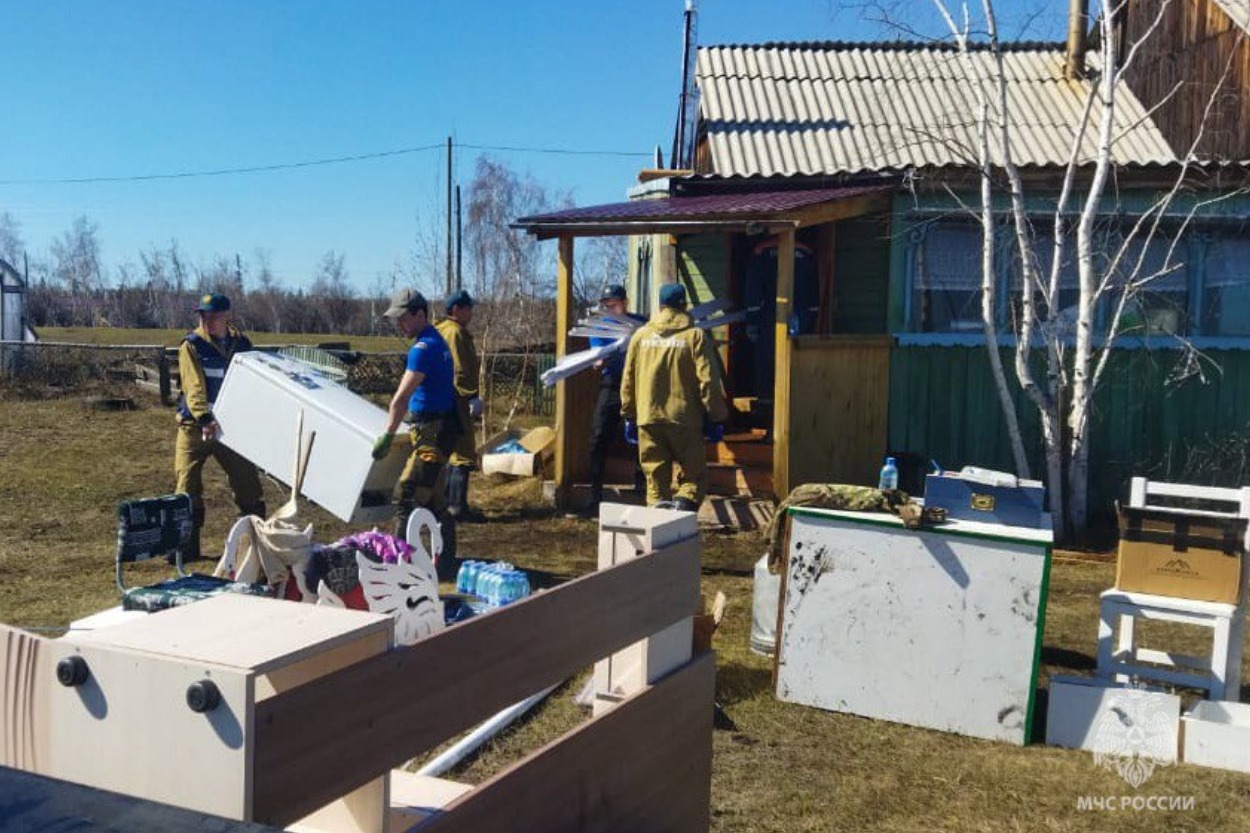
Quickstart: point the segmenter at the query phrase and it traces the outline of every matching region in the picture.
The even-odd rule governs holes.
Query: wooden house
[[[631,235],[631,294],[640,312],[651,312],[660,283],[684,282],[696,301],[727,297],[735,308],[753,310],[747,322],[717,333],[739,428],[726,456],[763,468],[765,486],[780,497],[804,481],[873,484],[885,453],[898,453],[905,462],[902,487],[917,490],[926,463],[1014,468],[989,370],[980,321],[980,231],[963,206],[979,204],[975,148],[976,100],[960,53],[929,43],[790,43],[701,47],[697,65],[700,111],[696,164],[691,171],[645,172],[629,201],[521,218],[516,225],[559,242],[560,351],[569,349],[573,241],[580,236]],[[1122,479],[1181,452],[1184,441],[1250,426],[1250,386],[1238,385],[1250,324],[1250,200],[1236,194],[1241,168],[1209,165],[1192,179],[1146,259],[1156,259],[1187,211],[1196,216],[1180,245],[1186,264],[1145,293],[1097,403],[1093,438],[1094,500],[1101,505],[1120,491]],[[1005,51],[1013,156],[1025,175],[1030,210],[1041,222],[1050,217],[1091,81],[1064,75],[1068,51],[1063,44],[1018,43]],[[1099,222],[1110,243],[1177,178],[1177,150],[1129,84],[1121,84],[1116,115],[1115,178]],[[558,393],[557,495],[564,498],[584,472],[590,401],[579,378]],[[1008,245],[999,259],[1000,327],[1007,333],[1013,312],[1008,290],[1020,280]],[[1207,351],[1225,374],[1178,366],[1177,334]],[[1021,398],[1020,413],[1036,471],[1042,471],[1037,416]],[[1079,180],[1086,180],[1093,156],[1093,137],[1083,146]],[[1075,268],[1064,268],[1061,295],[1075,292]],[[971,60],[990,61],[990,53],[979,49]]]

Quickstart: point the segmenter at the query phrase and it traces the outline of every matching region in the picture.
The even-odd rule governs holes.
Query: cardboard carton
[[[550,427],[543,426],[524,432],[514,429],[498,433],[487,440],[480,448],[482,474],[498,473],[512,476],[533,476],[542,472],[554,453],[556,434]],[[499,453],[494,450],[514,438],[525,451],[521,453]]]
[[[1182,510],[1119,507],[1120,535],[1117,564],[1116,587],[1121,590],[1213,602],[1236,603],[1245,556],[1244,544],[1247,520],[1190,514]]]

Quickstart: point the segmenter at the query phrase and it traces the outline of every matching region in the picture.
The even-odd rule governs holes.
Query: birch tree
[[[1046,481],[1058,536],[1065,539],[1086,527],[1092,404],[1116,340],[1124,333],[1125,311],[1153,283],[1179,269],[1177,244],[1203,202],[1194,203],[1184,214],[1160,264],[1146,256],[1188,177],[1202,134],[1203,120],[1191,147],[1177,154],[1178,171],[1172,186],[1150,204],[1109,247],[1097,224],[1115,197],[1107,191],[1115,171],[1117,99],[1126,75],[1147,39],[1156,33],[1172,0],[1161,0],[1137,41],[1120,44],[1116,22],[1128,3],[1094,3],[1093,16],[1098,22],[1099,44],[1083,109],[1073,136],[1048,235],[1036,235],[1026,207],[1026,186],[1013,156],[1008,83],[993,0],[981,0],[986,46],[975,50],[971,41],[971,15],[967,6],[959,7],[959,23],[944,0],[932,0],[951,32],[977,100],[976,147],[970,150],[980,173],[980,206],[974,209],[982,228],[982,322],[991,366],[1019,475],[1029,475],[1028,460],[1005,368],[1000,360],[995,279],[996,231],[1007,228],[1020,270],[1020,288],[1013,290],[1014,379],[1039,415],[1046,462]],[[1061,310],[1060,283],[1073,227],[1078,288],[1074,310]],[[1038,376],[1030,360],[1037,350],[1045,355],[1044,375]],[[995,194],[1007,192],[1007,217],[995,209]],[[1042,270],[1039,244],[1049,247],[1049,267]],[[1103,330],[1096,330],[1099,309],[1109,310]],[[1207,102],[1206,116],[1216,99],[1223,78]]]

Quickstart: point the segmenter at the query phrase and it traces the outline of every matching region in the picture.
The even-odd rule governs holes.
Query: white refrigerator
[[[318,372],[315,367],[285,356],[256,351],[235,354],[230,364],[213,410],[222,430],[220,441],[289,487],[295,467],[296,431],[302,413],[304,435],[316,434],[301,494],[346,522],[363,525],[382,524],[393,516],[392,495],[410,448],[405,432],[400,432],[387,457],[375,462],[371,456],[373,443],[387,425],[387,411]]]

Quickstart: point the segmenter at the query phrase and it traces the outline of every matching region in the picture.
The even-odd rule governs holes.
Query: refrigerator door
[[[408,454],[409,444],[401,431],[386,458],[375,462],[371,456],[373,442],[386,426],[386,411],[319,373],[314,367],[288,357],[255,351],[234,355],[213,409],[222,430],[220,441],[289,487],[295,466],[296,426],[302,410],[304,432],[316,434],[302,491],[304,496],[346,522],[364,525],[383,523],[393,515],[391,496]]]

